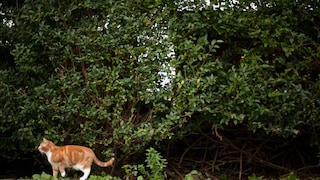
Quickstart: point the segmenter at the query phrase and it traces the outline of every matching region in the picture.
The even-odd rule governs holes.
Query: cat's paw
[[[66,172],[62,172],[61,175],[63,177],[67,176],[66,175]]]

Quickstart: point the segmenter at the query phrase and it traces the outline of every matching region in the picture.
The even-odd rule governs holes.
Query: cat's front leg
[[[61,163],[59,166],[59,170],[61,174],[62,177],[65,177],[66,175],[65,169],[65,165]]]
[[[58,167],[54,166],[52,166],[53,174],[54,177],[57,177],[58,173]]]

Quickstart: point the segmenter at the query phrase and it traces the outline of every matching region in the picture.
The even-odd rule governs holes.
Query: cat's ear
[[[49,141],[47,139],[43,137],[43,142]]]

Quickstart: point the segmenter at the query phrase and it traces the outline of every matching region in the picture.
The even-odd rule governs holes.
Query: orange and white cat
[[[108,162],[103,162],[97,159],[93,151],[89,148],[83,146],[71,145],[61,146],[57,146],[52,142],[44,138],[38,148],[41,153],[46,154],[48,160],[52,167],[54,177],[57,177],[59,170],[63,178],[66,174],[65,172],[65,168],[70,167],[75,169],[80,170],[84,173],[80,180],[86,180],[90,174],[92,162],[102,167],[106,167],[112,165],[115,159],[111,158]]]

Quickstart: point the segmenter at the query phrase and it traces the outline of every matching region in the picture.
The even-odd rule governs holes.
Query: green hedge
[[[129,160],[134,153],[144,151],[147,145],[155,145],[166,139],[177,139],[202,126],[221,127],[236,124],[243,124],[253,131],[260,131],[285,137],[298,135],[307,131],[311,132],[316,136],[319,131],[319,81],[320,59],[319,46],[319,6],[316,1],[262,1],[250,9],[250,0],[231,5],[227,2],[212,1],[210,6],[204,0],[193,4],[186,1],[149,1],[97,0],[93,1],[71,0],[46,1],[34,0],[27,0],[14,5],[6,1],[0,6],[5,14],[1,16],[2,20],[12,20],[15,24],[9,28],[4,22],[0,28],[1,35],[0,92],[0,148],[2,157],[20,157],[27,153],[33,153],[43,136],[60,144],[72,143],[86,145],[100,151],[106,156],[116,156]],[[212,5],[220,3],[220,8],[213,10]],[[320,143],[315,139],[314,144]]]

